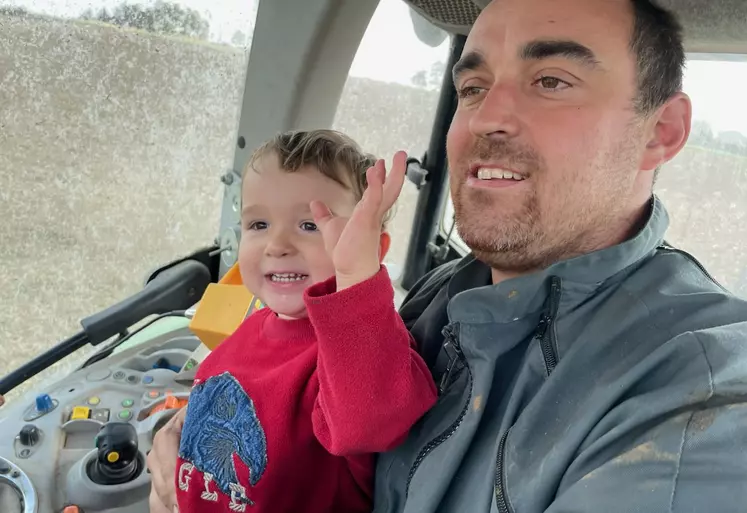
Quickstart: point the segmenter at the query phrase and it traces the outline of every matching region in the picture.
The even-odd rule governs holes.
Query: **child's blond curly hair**
[[[351,188],[356,201],[360,201],[367,186],[366,171],[376,163],[376,157],[363,151],[353,139],[335,130],[320,129],[307,131],[291,131],[278,134],[255,150],[247,164],[244,174],[250,169],[255,170],[254,164],[262,157],[272,153],[278,156],[281,169],[294,172],[305,166],[314,166],[325,176],[347,188]],[[384,225],[390,220],[392,212],[385,214]]]

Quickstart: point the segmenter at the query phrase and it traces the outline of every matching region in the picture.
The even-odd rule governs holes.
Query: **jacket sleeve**
[[[314,432],[321,444],[332,454],[344,456],[387,451],[403,441],[412,425],[435,403],[437,396],[435,385],[428,369],[416,350],[415,343],[394,306],[394,292],[386,269],[382,266],[378,274],[369,280],[337,293],[334,278],[308,288],[306,294],[307,309],[318,340],[318,357],[317,370],[319,390],[312,415]]]
[[[554,503],[547,509],[546,513],[638,512],[698,512],[717,511],[721,513],[743,512],[747,503],[747,385],[744,381],[745,360],[726,358],[731,352],[724,349],[724,340],[717,341],[711,338],[719,334],[689,333],[701,344],[704,362],[708,370],[701,387],[695,393],[691,382],[672,383],[656,392],[637,395],[629,400],[628,412],[643,411],[664,396],[680,398],[667,410],[645,423],[632,421],[636,413],[615,428],[608,430],[592,444],[580,452],[566,474]],[[733,344],[744,344],[745,340],[733,340]]]

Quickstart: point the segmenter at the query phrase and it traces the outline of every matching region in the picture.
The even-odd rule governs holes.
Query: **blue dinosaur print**
[[[265,433],[257,416],[254,403],[231,373],[226,372],[209,378],[195,387],[190,394],[185,422],[180,443],[180,458],[190,462],[203,473],[212,474],[215,482],[221,491],[227,495],[231,494],[230,483],[239,484],[233,457],[234,452],[248,468],[250,472],[250,482],[253,487],[258,483],[266,468],[267,462],[267,447]]]

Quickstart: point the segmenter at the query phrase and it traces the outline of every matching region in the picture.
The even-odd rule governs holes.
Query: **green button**
[[[131,418],[132,414],[129,410],[123,410],[119,412],[118,417],[122,420],[128,420]]]
[[[131,399],[126,399],[122,401],[121,405],[125,408],[129,408],[133,406],[134,405],[134,401]]]

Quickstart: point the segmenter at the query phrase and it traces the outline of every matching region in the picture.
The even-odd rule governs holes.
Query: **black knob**
[[[112,422],[105,425],[99,432],[96,438],[97,458],[91,462],[88,469],[89,475],[93,481],[99,484],[118,484],[135,479],[142,469],[142,462],[138,457],[138,443],[136,430],[131,424],[122,422]]]
[[[40,431],[36,426],[31,424],[26,424],[21,430],[19,434],[20,444],[27,446],[33,446],[39,441],[40,437]]]

